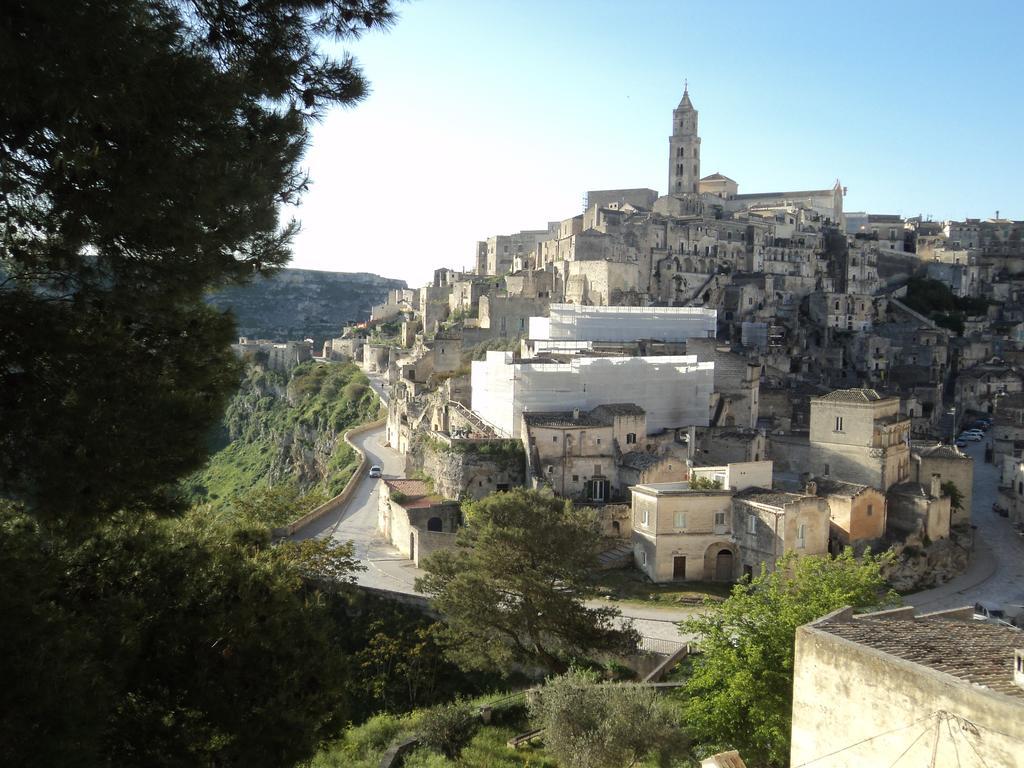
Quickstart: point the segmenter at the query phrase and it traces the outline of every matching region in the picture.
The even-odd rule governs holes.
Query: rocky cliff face
[[[318,342],[337,335],[346,323],[364,321],[369,318],[371,305],[385,302],[389,289],[406,288],[406,281],[381,277],[371,273],[346,273],[293,269],[284,269],[270,277],[258,277],[245,286],[232,287],[210,295],[206,301],[221,310],[231,309],[235,313],[238,335],[282,341],[311,338]]]
[[[339,492],[360,462],[355,453],[341,438],[347,429],[376,418],[380,402],[357,365],[307,362],[286,373],[251,366],[225,413],[218,442],[206,467],[185,481],[184,486],[193,503],[208,503],[220,507],[260,486],[285,484],[304,495],[314,491],[329,498]]]

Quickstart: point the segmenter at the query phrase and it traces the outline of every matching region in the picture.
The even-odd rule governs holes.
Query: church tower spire
[[[684,86],[684,93],[678,106],[673,112],[673,129],[670,140],[669,183],[668,194],[697,193],[700,176],[700,138],[698,134],[698,113],[690,100],[687,82]]]

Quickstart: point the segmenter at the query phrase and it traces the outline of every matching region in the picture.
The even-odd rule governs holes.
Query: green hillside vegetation
[[[914,277],[909,280],[907,286],[907,295],[902,301],[912,309],[928,317],[938,325],[962,335],[964,328],[964,319],[970,316],[987,314],[988,303],[985,299],[955,296],[947,285],[941,281],[927,278]]]
[[[265,369],[257,364],[249,365],[238,391],[232,399],[213,440],[212,454],[206,466],[183,483],[186,497],[193,504],[207,504],[216,515],[241,515],[245,509],[260,508],[267,525],[281,525],[297,510],[308,510],[340,492],[359,464],[359,456],[341,439],[347,429],[377,418],[381,405],[365,376],[354,363],[336,364],[305,362],[287,373]]]

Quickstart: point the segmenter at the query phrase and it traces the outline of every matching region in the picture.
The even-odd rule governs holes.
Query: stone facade
[[[895,538],[910,542],[945,539],[950,537],[951,499],[947,496],[942,496],[940,487],[941,481],[938,475],[932,475],[928,486],[914,482],[901,483],[890,488],[887,494],[887,524],[891,535]]]
[[[688,194],[695,194],[699,193],[700,169],[700,140],[698,126],[698,113],[691,102],[687,88],[684,93],[678,106],[673,113],[673,130],[669,140],[670,145],[668,195]]]
[[[654,582],[695,580],[700,581],[733,581],[737,575],[738,550],[731,536],[730,511],[732,492],[725,490],[691,490],[686,482],[637,486],[632,489],[632,519],[634,558],[637,567]]]
[[[799,628],[796,634],[790,763],[795,766],[812,764],[824,768],[856,768],[891,765],[899,756],[905,764],[955,768],[962,765],[1019,766],[1024,738],[1024,681],[1015,681],[1015,657],[1024,642],[1019,629],[972,621],[970,608],[914,617],[912,607],[893,611],[854,616],[851,609],[843,609]]]
[[[824,499],[805,494],[796,494],[754,487],[735,494],[732,506],[732,524],[741,554],[741,575],[753,576],[759,573],[762,566],[773,571],[779,558],[790,551],[802,555],[822,555],[828,552],[830,524],[828,506]]]
[[[825,499],[828,506],[830,519],[830,537],[833,552],[848,545],[881,540],[885,536],[887,512],[885,495],[876,489],[865,485],[845,483],[824,478],[819,478],[808,483],[807,491]]]
[[[434,494],[426,483],[418,480],[381,480],[382,487],[378,497],[378,530],[404,556],[410,559],[419,567],[422,559],[437,549],[454,546],[454,535],[461,522],[461,513],[457,502],[445,500]]]
[[[453,438],[441,432],[430,432],[415,440],[406,458],[406,474],[420,473],[431,479],[434,488],[438,494],[446,498],[482,498],[495,492],[505,491],[525,485],[525,462],[519,441]]]
[[[951,525],[966,525],[970,524],[973,499],[974,464],[971,457],[954,446],[942,444],[935,444],[928,446],[915,447],[912,452],[912,479],[919,484],[930,483],[933,475],[938,475],[942,483],[953,482],[962,496],[960,509],[951,509]]]
[[[899,416],[900,402],[898,397],[884,397],[869,389],[836,390],[811,402],[810,449],[810,471],[814,474],[844,481],[872,486],[884,491],[894,484],[910,479],[910,451],[909,446],[910,420]]]

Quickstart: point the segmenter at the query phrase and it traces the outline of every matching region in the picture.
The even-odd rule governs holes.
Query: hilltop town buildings
[[[386,440],[407,456],[408,470],[430,476],[446,498],[476,497],[523,483],[604,510],[604,530],[631,542],[636,566],[653,579],[737,579],[773,565],[786,552],[817,554],[845,547],[927,546],[969,529],[975,463],[953,440],[961,427],[990,415],[996,422],[986,439],[1002,472],[1002,498],[1018,520],[1024,511],[1024,380],[1024,250],[1020,245],[1024,224],[1002,219],[945,222],[844,209],[845,189],[839,181],[814,189],[753,193],[725,172],[702,176],[699,116],[687,87],[671,118],[667,194],[648,188],[590,190],[584,211],[538,227],[481,239],[469,270],[438,269],[430,285],[393,293],[375,311],[369,329],[331,340],[330,355],[351,356],[390,383]],[[975,301],[955,318],[924,306],[913,288],[930,273],[950,288],[944,302]],[[761,467],[757,481],[737,481],[741,467]]]

